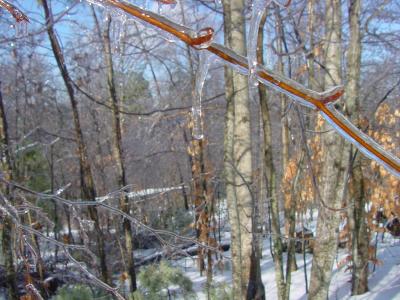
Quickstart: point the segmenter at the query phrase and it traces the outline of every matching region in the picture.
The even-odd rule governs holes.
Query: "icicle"
[[[127,20],[127,16],[124,14],[118,14],[120,15],[114,17],[113,20],[113,40],[115,44],[114,49],[116,54],[120,54],[123,47],[124,46],[122,46],[125,33],[125,25]]]
[[[24,21],[16,21],[15,24],[10,25],[10,28],[15,30],[15,35],[18,39],[19,38],[26,36],[28,33],[28,23]]]
[[[285,4],[281,4],[281,3],[275,0],[254,0],[252,6],[252,16],[250,22],[249,29],[249,33],[247,47],[247,56],[249,72],[249,76],[248,79],[250,87],[258,86],[257,71],[257,67],[258,63],[257,58],[257,54],[258,44],[257,46],[259,28],[263,15],[267,7],[273,2],[281,7],[286,7],[290,4],[291,0],[288,0]]]
[[[387,158],[395,164],[399,166],[400,164],[400,159],[384,149],[370,137],[364,133],[356,127],[349,121],[339,112],[334,108],[333,104],[329,104],[325,106],[340,122],[346,126],[354,133],[363,139],[361,140],[370,146],[377,152],[382,156]],[[348,133],[344,129],[337,125],[335,121],[324,112],[320,112],[324,119],[343,137],[348,141],[358,148],[364,155],[371,159],[375,161],[382,166],[393,175],[398,178],[400,178],[400,172],[394,168],[385,161],[380,158],[380,157],[373,153],[364,146],[357,141]]]
[[[257,59],[257,49],[258,35],[260,23],[266,7],[269,5],[270,1],[268,0],[254,0],[252,6],[252,16],[250,22],[249,29],[249,33],[247,47],[249,74],[248,80],[249,82],[249,86],[258,86],[258,83],[256,71],[258,62]]]
[[[202,103],[201,105],[202,92],[211,62],[211,58],[209,53],[201,50],[199,58],[199,65],[196,74],[196,78],[194,95],[192,103],[192,119],[193,125],[192,134],[194,139],[203,139],[204,135],[203,128]]]

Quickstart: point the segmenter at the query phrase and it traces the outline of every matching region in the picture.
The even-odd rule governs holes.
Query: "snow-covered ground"
[[[385,239],[383,243],[379,241],[378,250],[378,258],[384,263],[381,265],[377,265],[374,272],[370,266],[371,273],[369,281],[369,285],[370,291],[362,296],[350,297],[350,287],[351,273],[345,270],[346,265],[338,269],[338,263],[346,254],[346,250],[339,249],[336,262],[335,262],[333,276],[330,288],[330,295],[329,299],[362,299],[385,300],[400,299],[400,240],[395,240],[385,233]],[[267,238],[263,244],[263,257],[261,262],[262,274],[262,278],[269,300],[276,299],[277,294],[274,273],[274,268],[269,248],[269,242]],[[194,258],[186,258],[175,262],[175,266],[180,266],[185,273],[193,282],[194,289],[199,299],[206,299],[205,290],[206,277],[199,275],[198,269]],[[297,300],[303,300],[307,299],[303,266],[303,258],[302,254],[297,254],[298,271],[292,273],[291,295],[290,299]],[[229,260],[225,259],[225,266],[222,271],[216,267],[214,272],[213,283],[224,283],[230,287],[231,281],[231,272]],[[306,263],[308,280],[310,279],[311,261],[312,255],[307,253]],[[228,258],[231,254],[227,252],[225,254]]]

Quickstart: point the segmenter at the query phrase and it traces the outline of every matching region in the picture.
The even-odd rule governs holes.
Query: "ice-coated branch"
[[[49,242],[60,247],[65,253],[69,260],[73,263],[96,284],[113,294],[117,299],[122,300],[124,299],[117,289],[110,286],[99,279],[88,270],[78,261],[72,256],[69,250],[80,250],[92,254],[87,246],[71,244],[66,244],[45,235],[30,226],[24,225],[20,220],[18,216],[18,211],[11,204],[4,195],[0,193],[0,212],[2,212],[9,217],[17,229],[21,232],[24,243],[22,243],[28,247],[29,252],[31,252],[36,265],[36,260],[39,259],[38,253],[33,245],[27,240],[26,235],[22,234],[22,232],[26,232]],[[43,299],[38,291],[33,284],[27,284],[25,287],[28,293],[34,295],[35,299]],[[24,256],[25,254],[21,253],[18,255]],[[27,256],[23,259],[27,262]]]
[[[209,51],[240,73],[247,76],[251,75],[249,71],[254,69],[254,75],[259,82],[287,95],[293,100],[303,106],[317,110],[322,116],[340,135],[353,144],[366,156],[376,161],[396,177],[400,178],[400,159],[384,149],[369,137],[362,132],[333,107],[331,103],[339,99],[344,93],[342,85],[321,93],[307,89],[302,85],[263,66],[258,65],[250,67],[248,58],[239,55],[230,49],[222,45],[212,42],[214,30],[209,27],[196,32],[155,13],[139,7],[124,0],[88,0],[86,1],[113,9],[117,9],[133,17],[140,22],[152,27],[161,32],[169,34],[195,48]]]
[[[114,288],[109,285],[98,278],[90,272],[85,267],[70,254],[67,247],[63,247],[64,252],[69,259],[85,274],[94,282],[99,286],[113,294],[118,300],[125,300],[125,298],[119,293],[117,288]]]
[[[7,1],[3,0],[0,0],[0,7],[4,8],[5,9],[13,16],[17,23],[29,22],[29,18],[18,8]]]
[[[198,245],[198,246],[209,250],[218,252],[218,249],[215,247],[207,246],[193,238],[180,235],[170,231],[165,230],[155,229],[143,223],[136,218],[111,205],[108,204],[103,201],[102,202],[96,201],[74,201],[67,199],[61,197],[56,195],[40,193],[32,190],[15,182],[11,182],[4,179],[5,178],[0,178],[0,181],[12,187],[21,191],[35,196],[43,200],[52,200],[67,205],[72,208],[79,207],[87,207],[94,206],[103,208],[108,211],[116,215],[119,215],[125,218],[137,226],[147,231],[152,233],[160,242],[160,243],[168,246],[174,249],[174,245],[161,236],[168,236],[174,238],[177,240],[190,242]],[[13,206],[10,207],[15,210]],[[33,232],[32,230],[29,231]]]

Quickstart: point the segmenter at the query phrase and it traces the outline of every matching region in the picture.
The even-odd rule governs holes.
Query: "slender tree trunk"
[[[231,162],[233,161],[233,147],[234,113],[233,98],[234,94],[233,75],[233,71],[230,67],[225,67],[224,77],[225,75],[225,96],[227,104],[225,117],[224,140],[224,172],[229,218],[231,221],[235,214],[232,210],[233,204],[228,204],[231,199],[227,196],[233,197],[235,188],[234,185],[234,170]],[[232,38],[230,29],[231,27],[231,14],[230,1],[225,0],[223,1],[224,13],[224,39],[226,45],[231,46],[231,40]],[[233,280],[232,297],[234,299],[241,299],[236,295],[240,295],[241,285],[241,280],[240,273],[236,270],[241,267],[236,262],[232,262],[232,276]],[[234,238],[231,236],[231,243],[233,247]]]
[[[269,100],[267,96],[267,91],[265,85],[259,85],[259,94],[262,120],[264,137],[264,160],[267,183],[267,197],[270,203],[269,208],[269,214],[271,218],[271,230],[273,245],[272,252],[275,270],[275,279],[277,287],[278,297],[279,300],[285,299],[284,298],[286,287],[283,268],[283,249],[279,218],[279,207],[276,186],[276,174],[272,150],[272,133],[270,111],[268,104]],[[260,28],[258,36],[258,45],[263,45],[264,36],[263,32]],[[258,62],[263,64],[263,58],[262,47],[258,52]],[[261,24],[264,24],[265,20],[264,18]]]
[[[227,195],[228,209],[231,227],[231,243],[233,282],[233,299],[254,299],[255,283],[250,281],[251,261],[252,256],[256,250],[253,238],[253,199],[251,190],[252,182],[252,165],[250,116],[249,105],[248,82],[247,78],[237,73],[233,73],[232,79],[227,78],[227,84],[232,83],[233,89],[227,88],[227,97],[231,96],[231,91],[233,91],[232,99],[228,99],[228,106],[225,142],[225,158],[227,181]],[[227,38],[232,49],[241,54],[245,54],[244,5],[244,0],[224,1],[225,17],[225,26]],[[233,101],[232,108],[229,101]],[[232,111],[234,117],[231,121]]]
[[[365,207],[366,202],[364,188],[364,183],[361,165],[361,156],[354,153],[355,149],[350,145],[346,145],[352,159],[356,155],[353,163],[350,159],[350,169],[352,166],[352,171],[350,172],[351,178],[350,199],[354,200],[354,207],[350,205],[350,213],[348,217],[352,239],[352,295],[359,295],[368,292],[368,252],[369,240],[367,230]],[[350,39],[347,57],[347,81],[345,89],[346,101],[346,113],[354,124],[358,124],[360,107],[360,79],[361,57],[361,39],[360,24],[361,0],[351,0],[349,4]]]
[[[119,101],[117,95],[115,86],[114,73],[111,50],[110,34],[111,16],[108,16],[105,26],[103,34],[104,51],[106,68],[107,68],[107,82],[112,109],[113,121],[114,143],[112,149],[112,153],[117,171],[117,180],[120,188],[127,186],[126,172],[123,157],[122,134],[121,116],[119,110]],[[125,246],[127,265],[127,270],[130,280],[130,291],[133,292],[137,289],[135,265],[134,263],[133,242],[133,235],[130,221],[124,218],[123,223],[123,227],[125,239]],[[120,199],[120,207],[125,213],[130,214],[129,200],[126,194],[122,192]]]
[[[42,3],[46,20],[47,32],[51,43],[51,47],[59,69],[68,93],[72,109],[76,137],[78,148],[80,171],[80,178],[82,198],[87,200],[96,201],[96,193],[90,165],[88,159],[86,146],[83,139],[83,135],[79,118],[78,105],[74,92],[73,84],[67,68],[61,48],[53,27],[53,18],[47,0],[42,0]],[[109,278],[107,269],[104,239],[103,233],[101,229],[97,210],[94,206],[88,209],[90,218],[94,221],[94,226],[96,234],[97,246],[100,263],[100,268],[103,281],[109,283]]]
[[[14,264],[13,247],[13,241],[12,237],[15,231],[10,216],[5,216],[1,225],[0,223],[2,233],[1,236],[1,248],[2,252],[0,254],[4,256],[4,260],[6,283],[8,291],[8,297],[13,300],[18,298],[18,294],[16,278],[16,273]],[[8,133],[8,126],[6,118],[1,88],[1,81],[0,84],[0,135],[2,152],[1,150],[1,169],[6,180],[12,180],[13,178],[10,151],[10,143]],[[2,189],[5,197],[12,203],[12,192],[9,186],[4,186]]]
[[[320,204],[317,225],[317,230],[311,276],[310,293],[309,300],[326,300],[328,296],[333,264],[336,254],[337,249],[338,229],[341,214]],[[321,201],[331,208],[337,209],[341,207],[342,201],[339,191],[342,187],[343,175],[342,161],[344,154],[343,148],[344,144],[343,139],[338,139],[336,133],[331,131],[323,134],[324,167],[322,176],[322,184]],[[326,43],[325,64],[327,71],[325,78],[325,89],[341,83],[341,0],[326,0],[326,15],[325,19],[326,25],[325,41]],[[325,131],[331,128],[326,122],[323,129]]]

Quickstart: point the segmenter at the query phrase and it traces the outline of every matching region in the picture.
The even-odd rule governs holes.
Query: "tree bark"
[[[225,179],[227,200],[229,219],[231,223],[235,213],[233,210],[234,204],[230,204],[231,198],[235,194],[234,177],[234,169],[232,165],[233,157],[233,149],[234,113],[234,108],[233,103],[234,99],[233,70],[228,67],[225,67],[225,94],[227,105],[225,117],[224,140],[224,175]],[[231,14],[230,1],[225,0],[223,1],[224,11],[224,35],[225,43],[230,46],[231,40],[232,38],[230,28],[231,30]],[[237,296],[241,294],[241,277],[239,272],[237,269],[241,267],[237,262],[232,261],[232,299],[242,299]],[[235,244],[235,251],[237,251],[238,244],[235,239],[237,237],[231,234],[231,249],[234,242]]]
[[[309,300],[326,300],[328,296],[333,264],[336,254],[337,249],[338,229],[340,218],[339,212],[329,208],[337,209],[341,207],[342,199],[339,192],[342,186],[343,169],[342,164],[344,143],[343,139],[338,139],[336,133],[332,131],[324,134],[322,140],[323,144],[324,158],[324,168],[322,172],[322,189],[320,202],[323,201],[329,209],[320,203],[317,225],[317,229],[313,261],[311,273],[310,293]],[[341,0],[326,0],[325,39],[326,46],[325,53],[325,64],[327,71],[325,78],[325,89],[341,83]],[[331,129],[326,122],[323,127],[324,131]]]
[[[365,207],[366,201],[365,196],[363,175],[361,167],[361,156],[356,154],[354,147],[348,145],[346,147],[354,161],[349,160],[351,170],[350,174],[351,178],[350,199],[354,201],[354,207],[350,205],[348,220],[352,237],[352,295],[359,295],[368,292],[368,252],[369,240],[367,230]],[[349,4],[349,13],[350,35],[348,52],[347,57],[347,80],[345,88],[346,102],[346,113],[354,124],[358,124],[360,107],[360,80],[361,58],[361,37],[360,24],[361,0],[351,0]]]
[[[272,133],[270,111],[268,103],[267,90],[264,85],[259,85],[259,94],[262,120],[264,137],[264,160],[267,183],[267,197],[270,203],[271,231],[273,244],[272,253],[275,270],[275,279],[277,287],[278,299],[283,300],[286,292],[286,287],[283,268],[283,246],[281,236],[279,217],[279,208],[276,185],[276,173],[272,150]],[[264,36],[263,32],[260,28],[258,36],[258,45],[262,45]],[[258,62],[263,64],[263,56],[261,46],[258,52]],[[265,22],[264,18],[262,23]]]
[[[72,80],[69,74],[61,48],[60,44],[54,31],[52,14],[49,6],[47,0],[42,0],[42,4],[44,11],[46,21],[47,31],[50,41],[52,50],[65,85],[66,86],[72,109],[75,131],[76,139],[78,146],[78,150],[80,170],[80,181],[82,198],[87,200],[96,201],[96,193],[90,165],[88,159],[86,146],[84,142],[79,116],[77,99],[76,101]],[[103,282],[109,283],[109,278],[107,269],[104,239],[103,233],[101,229],[97,209],[93,206],[88,209],[90,218],[94,221],[94,226],[96,234],[97,248],[100,261],[100,268]]]
[[[253,200],[251,192],[252,178],[252,164],[251,141],[250,119],[248,85],[247,78],[237,73],[233,73],[231,82],[233,85],[232,108],[228,100],[228,110],[227,117],[231,117],[233,112],[233,121],[228,118],[226,127],[225,146],[225,160],[227,180],[227,195],[228,209],[231,227],[231,237],[233,284],[233,299],[253,299],[252,294],[255,289],[249,287],[251,264],[251,258],[255,249],[253,241]],[[225,27],[229,42],[232,49],[240,54],[245,54],[244,7],[244,0],[233,0],[224,2],[225,13],[229,12],[225,17]],[[230,98],[230,93],[226,95]]]

